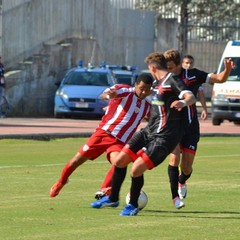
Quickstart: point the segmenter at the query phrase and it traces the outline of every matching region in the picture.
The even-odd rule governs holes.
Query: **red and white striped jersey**
[[[142,100],[137,97],[135,93],[135,88],[127,85],[122,84],[118,84],[114,86],[116,90],[117,96],[116,98],[110,100],[106,113],[103,117],[98,127],[104,130],[109,134],[115,137],[122,142],[125,143],[130,139],[133,134],[137,129],[142,119],[150,116],[151,104],[146,98]]]

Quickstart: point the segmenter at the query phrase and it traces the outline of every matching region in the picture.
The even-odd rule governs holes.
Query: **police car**
[[[64,77],[59,86],[57,90],[55,95],[54,108],[54,115],[56,118],[69,117],[94,116],[102,116],[105,112],[103,108],[107,106],[108,102],[100,98],[100,96],[105,89],[114,85],[115,83],[111,70],[103,63],[100,67],[95,67],[90,64],[86,67],[83,66],[83,62],[81,60],[78,66],[69,70]]]
[[[131,86],[134,86],[136,79],[138,75],[136,71],[137,71],[137,67],[135,66],[131,66],[113,65],[107,65],[107,66],[112,72],[114,78],[117,84],[127,84]]]

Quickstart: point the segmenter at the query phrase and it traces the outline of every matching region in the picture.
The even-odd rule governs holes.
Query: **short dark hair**
[[[143,74],[138,75],[136,82],[138,85],[141,81],[144,82],[146,84],[152,85],[153,83],[153,76],[152,78],[151,74],[145,73],[141,73]]]
[[[188,59],[192,59],[190,60],[194,61],[194,57],[191,55],[187,55],[189,54],[185,55],[184,55],[183,59],[187,58]]]

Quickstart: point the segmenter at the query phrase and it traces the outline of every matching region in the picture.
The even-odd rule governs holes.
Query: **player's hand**
[[[201,119],[206,120],[208,117],[207,111],[205,110],[204,109],[201,113]]]
[[[172,103],[170,107],[173,108],[174,108],[178,111],[181,111],[182,109],[182,108],[186,106],[186,102],[183,100],[177,100],[173,102]]]
[[[104,91],[100,97],[103,99],[108,100],[116,97],[117,96],[116,91],[117,90],[113,87],[109,88],[105,91]]]
[[[107,91],[107,95],[109,96],[109,99],[111,99],[117,96],[116,91],[117,90],[113,87],[111,88],[110,88],[108,92]]]
[[[226,58],[224,61],[224,65],[227,70],[231,70],[230,71],[236,67],[232,59],[230,58]]]

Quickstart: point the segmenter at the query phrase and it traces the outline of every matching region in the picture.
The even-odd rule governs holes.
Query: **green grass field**
[[[103,177],[110,166],[103,155],[100,159],[91,162],[87,162],[73,173],[68,184],[64,187],[60,195],[53,199],[49,198],[49,190],[53,183],[57,180],[66,161],[73,156],[79,147],[87,139],[60,139],[48,141],[20,140],[0,140],[0,240],[7,240],[78,240],[98,240],[139,239],[143,240],[154,239],[182,239],[186,240],[199,239],[219,240],[234,239],[239,239],[240,229],[240,158],[239,137],[202,137],[199,145],[199,149],[195,161],[193,174],[188,183],[188,196],[185,201],[186,207],[180,210],[174,209],[171,198],[167,172],[168,159],[157,168],[146,173],[144,190],[148,195],[149,201],[147,207],[134,217],[123,217],[118,215],[125,203],[125,198],[130,185],[129,172],[122,188],[120,207],[113,209],[91,209],[90,204],[94,199],[94,193],[98,190]]]

